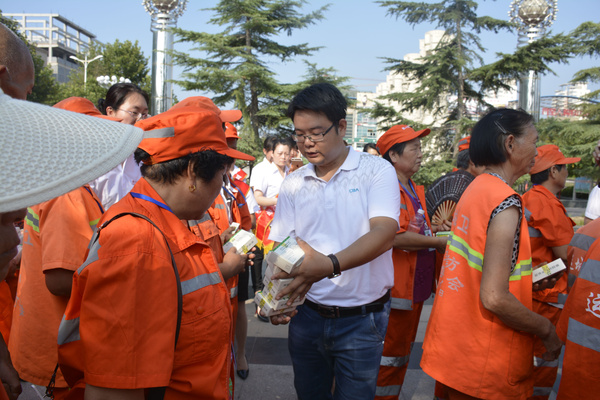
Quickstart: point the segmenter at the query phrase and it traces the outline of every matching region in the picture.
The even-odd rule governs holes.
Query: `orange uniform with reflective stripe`
[[[381,363],[377,381],[376,400],[398,399],[407,369],[411,350],[418,329],[418,325],[422,308],[422,302],[413,305],[413,290],[417,259],[417,251],[406,251],[393,247],[392,256],[394,267],[394,285],[391,291],[391,309],[387,332],[385,337]],[[409,223],[416,213],[409,196],[400,184],[401,204],[398,233],[403,233],[407,231]],[[413,184],[416,194],[424,209],[426,208],[425,195],[423,186],[418,186]],[[427,224],[431,226],[428,214],[425,212]]]
[[[572,287],[578,275],[586,254],[590,247],[600,236],[600,217],[579,228],[575,233],[567,249],[568,284],[568,290]]]
[[[9,349],[14,367],[18,371],[20,378],[37,385],[46,386],[54,371],[57,361],[56,343],[58,328],[69,297],[55,296],[47,289],[44,272],[56,269],[75,271],[85,260],[88,245],[102,213],[100,200],[87,185],[56,198],[29,208],[25,220],[21,266],[14,311]],[[67,384],[58,372],[55,387],[66,388]]]
[[[600,392],[600,376],[599,372],[600,362],[600,241],[596,240],[589,249],[577,278],[570,292],[557,327],[557,333],[565,345],[562,373],[557,400],[567,400],[596,399]]]
[[[498,178],[489,174],[481,174],[469,185],[458,203],[452,225],[452,237],[446,249],[442,270],[432,311],[428,324],[423,347],[424,351],[420,366],[425,372],[438,381],[460,392],[482,399],[524,399],[531,395],[533,384],[531,377],[533,350],[533,339],[531,335],[516,331],[506,325],[494,314],[484,308],[480,299],[480,289],[485,247],[489,222],[492,212],[508,197],[516,194],[512,189]],[[509,292],[526,307],[531,309],[532,291],[530,250],[526,222],[524,217],[520,224],[519,250],[516,264],[510,275]]]
[[[87,260],[75,273],[72,295],[60,326],[58,338],[60,366],[70,386],[82,387],[84,383],[106,388],[131,389],[167,386],[165,399],[230,399],[229,374],[231,363],[231,347],[232,323],[229,296],[211,249],[171,212],[150,201],[133,197],[134,192],[162,203],[162,199],[142,177],[129,195],[110,208],[102,221],[124,212],[135,212],[149,217],[167,237],[180,275],[183,297],[183,312],[178,343],[174,351],[177,320],[177,287],[170,256],[162,234],[148,222],[131,216],[125,216],[114,221],[101,232],[99,239],[90,249]],[[81,398],[82,392],[73,389],[70,398]]]
[[[556,259],[552,247],[567,245],[572,240],[574,222],[568,217],[565,208],[555,195],[542,185],[535,185],[523,195],[523,199],[528,227],[532,252],[532,265],[536,266],[544,262],[548,263]],[[530,400],[543,400],[548,399],[558,371],[558,360],[550,361],[545,361],[542,357],[546,350],[541,339],[537,337],[534,340],[534,358],[533,363],[534,393]],[[564,303],[567,291],[567,273],[564,273],[553,288],[533,292],[533,311],[547,318],[555,325],[560,317],[561,309],[548,303]]]
[[[14,302],[10,288],[6,281],[1,281],[0,284],[0,333],[3,338],[5,343],[9,343],[9,338],[12,322],[12,318],[13,312]]]

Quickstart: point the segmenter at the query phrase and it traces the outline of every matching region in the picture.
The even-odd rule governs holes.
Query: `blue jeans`
[[[299,313],[290,321],[288,345],[294,370],[294,384],[299,400],[353,399],[366,400],[374,398],[378,373],[390,311],[390,301],[388,301],[383,311],[355,316],[331,319],[321,317],[318,312],[306,306],[298,306]],[[335,376],[335,391],[332,396],[331,389]]]

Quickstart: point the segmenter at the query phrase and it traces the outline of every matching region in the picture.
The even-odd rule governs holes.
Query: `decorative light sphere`
[[[154,18],[158,14],[169,15],[173,18],[176,18],[182,15],[186,8],[187,0],[142,0],[142,4],[147,12]]]
[[[543,22],[549,14],[550,6],[546,0],[524,0],[519,9],[518,14],[522,21],[527,25],[537,25]]]
[[[163,12],[168,13],[173,10],[178,6],[179,0],[153,0],[154,5],[159,11]]]

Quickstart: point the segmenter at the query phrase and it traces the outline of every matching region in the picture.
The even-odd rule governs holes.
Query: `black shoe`
[[[267,317],[263,315],[258,312],[256,315],[259,320],[266,323],[270,323],[270,319]]]
[[[246,370],[237,370],[236,372],[239,377],[243,380],[246,380],[249,374],[249,369],[244,369]]]

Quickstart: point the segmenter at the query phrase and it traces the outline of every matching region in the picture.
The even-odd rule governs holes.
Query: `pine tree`
[[[285,62],[299,56],[308,56],[318,49],[305,43],[286,46],[276,41],[278,35],[283,34],[291,36],[294,30],[305,28],[322,19],[327,6],[306,14],[299,12],[306,1],[278,0],[221,0],[212,10],[217,15],[208,22],[223,27],[223,32],[214,34],[178,29],[174,30],[179,42],[194,43],[194,49],[203,53],[200,57],[193,57],[183,52],[174,52],[174,64],[185,67],[184,80],[175,81],[186,90],[199,90],[213,93],[212,101],[221,106],[231,103],[242,111],[244,127],[240,130],[247,134],[242,136],[241,148],[255,150],[260,147],[260,133],[275,129],[281,120],[281,110],[297,88],[293,85],[283,85],[277,82],[275,75],[268,63],[277,60]],[[246,135],[249,139],[244,141]]]

